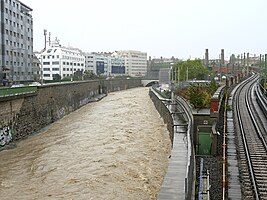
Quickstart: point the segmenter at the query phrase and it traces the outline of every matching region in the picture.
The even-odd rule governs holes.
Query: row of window
[[[16,72],[15,70],[14,74],[15,76],[18,75],[24,75],[28,74],[29,75],[33,75],[35,73],[31,72],[26,73],[28,72]]]
[[[79,58],[66,56],[63,55],[62,58],[64,59],[73,60],[80,61],[84,61],[84,59],[83,58]],[[48,59],[54,59],[56,58],[54,57],[59,58],[59,55],[54,56],[56,55],[49,55],[47,56],[42,56],[44,60],[45,59],[47,58]]]
[[[63,68],[63,71],[73,71],[71,70],[76,71],[82,71],[82,69],[78,69],[74,68],[75,69],[69,68]],[[51,68],[53,69],[47,68],[43,68],[43,71],[59,71],[59,68]]]
[[[19,62],[13,61],[15,62],[10,61],[6,61],[6,66],[9,66],[10,63],[10,66],[19,66],[17,67],[22,66],[23,68],[24,64],[23,62]],[[27,67],[31,67],[31,63],[30,62],[27,64],[29,66]]]
[[[19,4],[11,0],[9,0],[9,4],[12,5],[13,2],[13,7],[17,7],[17,10],[19,8]],[[5,3],[8,3],[8,0],[5,0]]]
[[[6,54],[8,56],[20,57],[24,58],[24,54],[19,52],[15,52],[21,50],[19,49],[15,50],[17,49],[15,49],[12,51],[13,50],[9,51],[7,49]],[[33,55],[28,54],[28,56],[26,57],[30,58],[28,59],[33,58]]]
[[[65,50],[63,50],[61,51],[67,54],[80,56],[82,55],[80,53],[76,53],[71,51]]]
[[[24,38],[23,34],[18,33],[14,32],[13,33],[10,29],[10,32],[7,28],[6,30],[6,35],[8,35],[16,37],[20,39],[24,39]],[[33,38],[32,38],[28,36],[27,39],[30,43],[30,41],[33,42]]]
[[[72,75],[71,74],[63,74],[63,77],[67,77]],[[51,74],[44,74],[44,77],[51,77]],[[57,74],[52,74],[52,77],[55,77],[56,75]]]
[[[6,24],[12,26],[12,24],[14,28],[18,28],[19,30],[19,27],[22,31],[24,26],[19,24],[20,23],[12,22],[13,21],[6,18],[5,20]],[[33,32],[33,29],[27,28],[28,33],[29,32]]]
[[[50,58],[54,59],[55,57],[54,55],[49,56],[51,55],[47,56],[47,59],[51,59]],[[46,56],[42,56],[44,60],[45,58],[46,60]],[[59,55],[56,55],[56,59],[57,58],[59,58]]]
[[[23,22],[23,16],[19,14],[14,12],[13,10],[13,13],[11,9],[10,11],[8,8],[5,8],[5,10],[6,14],[10,14],[9,15],[14,17],[18,19],[21,19]],[[30,22],[32,24],[33,23],[31,19],[31,22],[30,19],[27,19],[27,21],[30,25]]]
[[[73,60],[80,61],[84,61],[84,59],[83,58],[79,58],[75,57],[65,56],[63,54],[63,59]]]
[[[24,47],[24,45],[17,42],[13,42],[8,40],[6,40],[6,45],[7,45],[19,48],[20,49],[17,49],[18,50],[22,50],[20,51],[25,50]],[[33,50],[33,46],[32,48],[29,44],[27,47],[28,50]],[[16,49],[13,49],[15,50],[16,50]]]
[[[63,65],[69,65],[80,66],[84,66],[84,64],[82,63],[75,63],[67,62],[63,62]],[[54,61],[53,60],[52,65],[59,65],[60,64],[59,61]],[[43,62],[43,65],[49,65],[52,63],[50,62]]]

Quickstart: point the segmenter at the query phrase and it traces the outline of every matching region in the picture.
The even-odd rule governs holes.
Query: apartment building
[[[60,45],[59,40],[54,40],[56,41],[50,42],[47,48],[41,52],[36,54],[41,63],[41,67],[42,67],[41,71],[43,71],[43,80],[49,80],[62,79],[66,77],[73,77],[73,75],[77,72],[84,73],[85,69],[85,58],[81,50],[80,50],[76,48],[69,47],[65,47]]]
[[[30,81],[34,80],[34,74],[36,70],[33,66],[33,26],[32,9],[20,1],[16,0],[1,0],[1,26],[2,30],[0,34],[1,36],[1,54],[0,61],[1,65],[0,72],[0,81],[3,82],[3,80],[7,81],[10,83]]]

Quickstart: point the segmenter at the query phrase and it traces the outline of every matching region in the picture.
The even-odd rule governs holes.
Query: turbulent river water
[[[94,199],[131,199],[156,199],[168,166],[168,157],[170,153],[171,147],[167,129],[149,97],[147,88],[136,88],[129,90],[111,93],[99,102],[91,103],[83,107],[51,125],[37,134],[17,143],[15,148],[0,151],[0,199],[25,200],[38,199],[83,199],[87,200]]]

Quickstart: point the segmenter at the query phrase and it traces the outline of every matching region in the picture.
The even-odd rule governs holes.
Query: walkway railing
[[[3,97],[17,96],[18,95],[27,94],[36,93],[37,91],[37,86],[26,86],[24,87],[8,88],[0,88],[0,98]]]

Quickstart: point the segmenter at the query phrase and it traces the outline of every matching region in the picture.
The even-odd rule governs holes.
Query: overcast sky
[[[77,0],[73,1],[59,0],[48,0],[44,1],[36,0],[20,0],[33,9],[34,37],[34,50],[41,50],[44,46],[44,41],[43,30],[46,29],[51,33],[51,39],[57,37],[60,41],[62,45],[76,47],[86,52],[97,51],[132,50],[138,50],[146,52],[153,58],[162,56],[167,57],[173,56],[185,59],[198,57],[203,58],[206,48],[208,48],[210,53],[211,58],[219,57],[221,49],[225,49],[225,58],[229,57],[232,53],[237,54],[248,52],[252,54],[267,53],[267,0]]]

